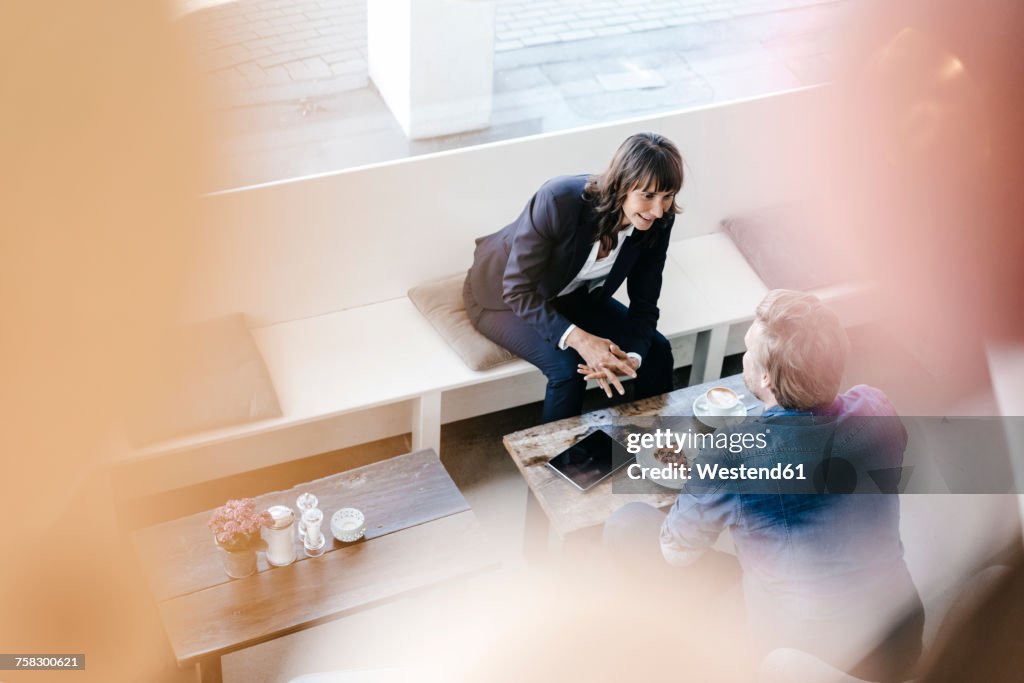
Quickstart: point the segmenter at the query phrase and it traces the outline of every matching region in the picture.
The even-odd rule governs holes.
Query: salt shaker
[[[265,528],[265,533],[267,545],[266,555],[268,563],[275,566],[284,566],[296,561],[296,551],[294,534],[295,520],[295,515],[291,508],[281,505],[269,507],[268,511],[273,519],[273,525]]]
[[[307,510],[318,507],[318,497],[310,492],[306,492],[298,496],[296,503],[298,511],[298,530],[299,538],[304,539],[306,532],[304,514]]]
[[[302,516],[302,520],[304,524],[306,532],[303,541],[305,552],[307,556],[314,557],[320,556],[324,553],[326,545],[326,538],[321,529],[321,525],[323,520],[323,515],[322,511],[314,507],[305,511]]]

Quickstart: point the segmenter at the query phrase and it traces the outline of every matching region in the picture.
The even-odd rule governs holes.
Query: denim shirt
[[[691,564],[715,543],[722,531],[729,528],[743,572],[748,614],[754,625],[773,628],[780,643],[817,650],[807,639],[828,640],[830,623],[841,630],[852,620],[873,620],[880,611],[919,600],[905,565],[899,531],[899,500],[896,494],[791,493],[782,483],[690,481],[674,503],[661,529],[661,551],[669,564]],[[732,453],[725,451],[701,451],[695,461],[716,462],[726,466],[770,467],[778,464],[803,465],[809,477],[827,455],[853,462],[859,471],[899,472],[907,440],[906,431],[888,400],[880,390],[859,384],[822,409],[804,412],[774,407],[736,430],[772,432],[764,448]],[[814,490],[809,481],[803,491]]]

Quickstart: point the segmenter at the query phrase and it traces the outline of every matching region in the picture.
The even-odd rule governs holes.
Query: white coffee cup
[[[720,386],[716,386],[707,390],[704,397],[707,411],[710,415],[719,416],[725,416],[733,414],[740,402],[739,396],[732,390],[726,387]]]

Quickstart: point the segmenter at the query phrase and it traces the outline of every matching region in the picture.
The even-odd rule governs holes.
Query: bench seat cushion
[[[722,220],[722,230],[729,236],[768,289],[787,289],[810,291],[853,279],[852,267],[839,255],[844,252],[827,225],[818,225],[812,216],[794,206],[776,206]]]
[[[462,291],[466,274],[460,274],[411,288],[408,293],[409,298],[431,324],[472,370],[482,371],[516,359],[512,353],[491,341],[478,332],[470,321],[464,305]]]

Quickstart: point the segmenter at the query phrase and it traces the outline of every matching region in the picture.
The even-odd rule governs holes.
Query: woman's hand
[[[578,364],[578,373],[584,375],[584,380],[596,380],[609,397],[611,397],[611,392],[609,388],[609,379],[608,370],[603,368],[596,369],[584,364]],[[627,356],[625,362],[635,371],[639,368],[640,361],[634,357]],[[616,345],[615,349],[620,349]],[[635,377],[635,374],[631,376]]]
[[[632,378],[636,377],[636,361],[630,357],[609,339],[597,337],[576,326],[566,340],[566,345],[577,351],[584,361],[580,368],[581,374],[585,374],[585,379],[596,379],[608,397],[612,397],[611,387],[614,386],[620,395],[626,393],[619,379],[620,375]]]

